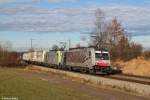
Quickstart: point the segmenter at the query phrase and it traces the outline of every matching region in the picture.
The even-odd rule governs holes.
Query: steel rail
[[[112,79],[125,81],[129,82],[133,82],[142,84],[146,85],[150,85],[150,77],[140,76],[134,75],[122,74],[108,75],[101,75],[88,73],[84,73],[77,71],[72,71],[64,69],[60,69],[46,66],[41,66],[42,67],[53,68],[54,69],[66,71],[71,72],[83,74],[85,74],[89,75],[102,77]],[[37,65],[39,66],[41,65]]]

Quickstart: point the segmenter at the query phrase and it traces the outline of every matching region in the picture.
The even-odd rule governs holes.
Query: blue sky
[[[30,46],[30,39],[32,38],[36,39],[33,42],[35,48],[50,48],[54,44],[58,44],[58,41],[68,41],[69,38],[72,43],[72,47],[79,43],[84,46],[88,44],[88,35],[83,33],[90,32],[94,27],[94,19],[95,21],[94,11],[99,8],[104,12],[107,19],[111,20],[114,16],[117,17],[128,33],[132,35],[132,40],[138,43],[140,43],[146,48],[150,48],[150,0],[123,0],[125,1],[117,0],[0,0],[0,42],[8,41],[12,42],[14,50],[27,50]],[[87,38],[85,44],[80,38],[84,36]]]

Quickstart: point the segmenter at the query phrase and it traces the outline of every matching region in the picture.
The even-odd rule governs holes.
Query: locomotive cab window
[[[95,58],[98,59],[105,60],[109,60],[109,54],[105,53],[95,53]]]

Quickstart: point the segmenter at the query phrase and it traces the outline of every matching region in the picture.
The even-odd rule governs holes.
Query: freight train
[[[25,62],[34,64],[41,65],[49,67],[53,67],[57,68],[70,70],[84,72],[100,74],[111,74],[113,71],[110,61],[110,55],[108,51],[105,51],[97,50],[94,48],[87,47],[81,48],[82,47],[78,48],[72,48],[68,50],[64,51],[58,50],[50,50],[49,52],[43,51],[27,52],[23,54],[22,58]]]

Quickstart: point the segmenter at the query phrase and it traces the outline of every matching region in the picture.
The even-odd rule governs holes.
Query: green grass
[[[0,99],[2,99],[4,97],[13,97],[18,99],[19,100],[97,100],[93,97],[91,97],[85,94],[80,93],[80,91],[74,91],[69,88],[65,88],[61,86],[59,86],[55,84],[50,84],[49,82],[41,80],[37,78],[33,77],[28,77],[24,75],[20,74],[24,71],[22,69],[18,69],[12,68],[11,69],[7,68],[0,68]]]

